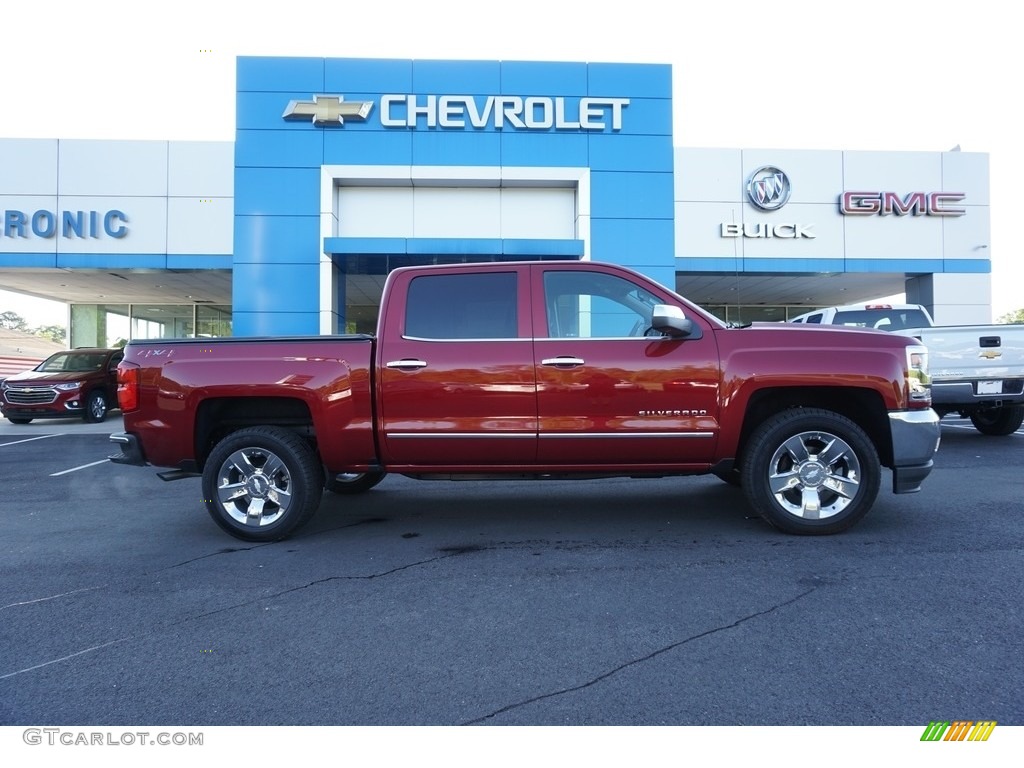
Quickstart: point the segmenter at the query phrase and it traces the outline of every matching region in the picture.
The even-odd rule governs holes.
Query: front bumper
[[[120,447],[119,453],[112,454],[108,458],[112,463],[139,466],[148,466],[138,439],[131,433],[119,432],[111,434],[109,440]]]
[[[919,492],[922,483],[932,470],[933,464],[932,458],[938,449],[941,435],[938,413],[931,409],[917,411],[905,411],[893,412],[889,414],[893,454],[892,470],[893,474],[893,492],[899,494]]]

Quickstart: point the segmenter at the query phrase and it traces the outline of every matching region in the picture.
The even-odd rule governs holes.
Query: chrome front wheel
[[[852,421],[836,413],[820,409],[794,408],[767,420],[751,435],[743,460],[742,485],[751,504],[760,515],[777,528],[790,533],[805,534],[835,533],[850,527],[867,513],[874,502],[880,486],[881,466],[876,449],[864,431]]]

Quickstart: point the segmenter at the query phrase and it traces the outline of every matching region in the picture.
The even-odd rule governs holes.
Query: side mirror
[[[671,337],[696,339],[702,336],[700,326],[694,324],[692,320],[686,318],[679,306],[659,304],[653,307],[651,324],[654,329]]]

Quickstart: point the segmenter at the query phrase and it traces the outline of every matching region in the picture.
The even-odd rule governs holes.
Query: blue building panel
[[[502,240],[487,238],[408,238],[407,243],[406,253],[410,254],[429,255],[443,254],[472,256],[477,255],[493,256],[502,254]]]
[[[448,94],[452,95],[475,94],[498,94],[501,90],[501,74],[500,61],[413,60],[413,79],[411,92],[418,94]]]
[[[251,57],[239,56],[236,61],[236,87],[238,91],[309,91],[313,93],[323,92],[325,88],[325,58],[267,57]]]
[[[943,272],[950,273],[962,273],[985,274],[991,273],[991,261],[987,259],[943,259]]]
[[[370,238],[348,237],[329,237],[324,239],[323,252],[328,255],[354,255],[377,254],[383,255],[396,254],[406,254],[407,244],[406,238]]]
[[[57,253],[55,267],[66,269],[147,269],[162,270],[167,268],[167,254],[82,253]]]
[[[404,130],[349,132],[346,127],[339,130],[322,131],[324,138],[323,164],[366,165],[411,165],[413,154],[412,131]]]
[[[357,87],[361,93],[409,93],[413,91],[413,61],[392,59],[326,59],[324,68],[325,88],[326,92],[342,94],[348,99],[353,98],[350,94]]]
[[[236,264],[247,263],[305,264],[318,263],[320,258],[320,221],[317,215],[299,216],[236,216],[234,232],[235,260]]]
[[[733,274],[739,272],[742,267],[742,257],[676,257],[675,266],[677,272],[710,273],[726,273]]]
[[[233,278],[233,307],[238,312],[278,312],[293,311],[297,308],[317,313],[319,304],[319,264],[240,263],[235,262]]]
[[[167,254],[166,259],[167,268],[171,270],[197,270],[208,269],[231,270],[234,258],[232,254]]]
[[[940,273],[955,273],[984,274],[991,273],[991,262],[986,259],[917,259],[895,258],[881,259],[874,258],[870,259],[845,259],[845,271],[852,272],[904,272],[909,274]]]
[[[233,335],[246,337],[259,336],[279,337],[284,336],[311,336],[319,334],[319,312],[271,311],[239,311],[236,305],[233,309],[232,328]]]
[[[325,131],[313,130],[300,132],[285,130],[238,130],[236,134],[235,151],[235,168],[252,167],[264,167],[319,168],[323,162]]]
[[[841,258],[770,257],[744,257],[741,261],[741,272],[754,274],[761,273],[771,274],[791,272],[796,273],[808,273],[813,274],[845,271],[845,260]]]
[[[671,136],[640,136],[596,134],[590,137],[590,166],[592,170],[645,171],[663,171],[672,173],[674,164],[674,156]]]
[[[586,63],[505,61],[500,63],[501,93],[526,97],[541,94],[548,96],[565,96],[582,97],[588,95],[588,72]]]
[[[22,267],[55,268],[57,265],[57,256],[55,252],[39,253],[11,252],[2,252],[0,255],[0,267]]]
[[[320,169],[264,168],[235,168],[235,216],[254,215],[306,215],[319,213],[320,201]]]
[[[540,259],[552,257],[556,258],[579,259],[584,255],[585,245],[584,241],[572,239],[503,239],[502,244],[502,254],[508,257],[514,257],[526,259]]]
[[[588,68],[589,94],[593,96],[610,96],[627,95],[637,98],[657,98],[672,99],[672,84],[671,65],[663,64],[633,64],[589,63]]]
[[[311,118],[307,120],[287,120],[283,118],[284,111],[292,99],[310,100],[313,92],[275,91],[273,92],[237,92],[236,97],[236,130],[261,129],[269,129],[295,131],[314,131]]]
[[[667,267],[674,270],[674,221],[659,219],[593,219],[591,223],[591,258],[596,261],[612,262],[632,267],[647,273],[642,267]]]
[[[646,172],[602,171],[591,173],[591,214],[593,218],[658,218],[674,220],[674,174],[663,172]]]
[[[661,99],[629,98],[629,104],[622,108],[622,123],[617,135],[665,136],[671,145],[672,129],[672,101]]]
[[[536,132],[522,133],[504,133],[501,137],[500,164],[507,166],[567,167],[589,167],[589,146],[588,137],[578,133]]]
[[[494,132],[480,132],[446,131],[412,131],[412,165],[443,166],[455,165],[476,166],[498,166],[501,161],[501,135]]]

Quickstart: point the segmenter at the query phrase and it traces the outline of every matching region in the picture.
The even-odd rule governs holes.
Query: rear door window
[[[425,339],[469,339],[516,338],[518,334],[517,293],[517,275],[513,272],[487,272],[475,274],[429,275],[416,277],[411,281],[407,295],[404,336]]]

